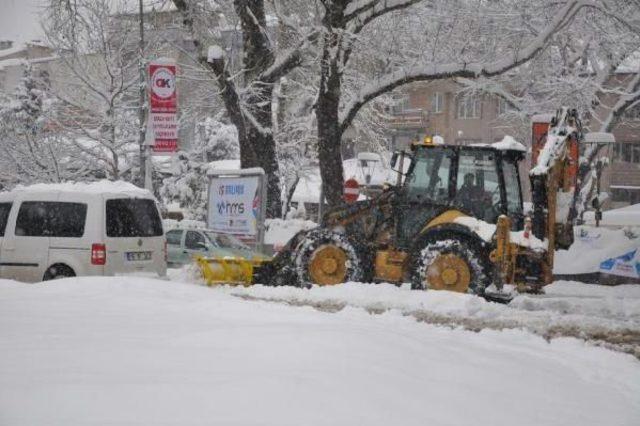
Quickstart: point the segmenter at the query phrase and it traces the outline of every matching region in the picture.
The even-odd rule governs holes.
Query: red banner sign
[[[154,154],[163,154],[176,152],[178,148],[177,96],[176,83],[176,64],[171,61],[163,60],[151,62],[148,68],[150,81],[149,82],[149,95],[150,103],[148,129],[150,132],[152,149]]]

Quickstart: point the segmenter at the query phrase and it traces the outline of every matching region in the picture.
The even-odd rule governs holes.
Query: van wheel
[[[62,264],[54,264],[48,268],[44,275],[43,280],[44,281],[76,276],[75,272],[69,266]]]

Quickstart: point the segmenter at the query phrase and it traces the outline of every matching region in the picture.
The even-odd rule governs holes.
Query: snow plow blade
[[[263,266],[269,261],[261,260],[248,260],[240,257],[210,258],[199,256],[195,259],[206,285],[210,286],[217,285],[239,285],[248,286],[255,283]]]

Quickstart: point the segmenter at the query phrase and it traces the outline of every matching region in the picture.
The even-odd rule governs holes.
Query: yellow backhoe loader
[[[534,162],[529,174],[534,207],[530,216],[524,213],[518,163],[525,159],[526,153],[522,144],[504,142],[488,145],[462,146],[439,143],[428,137],[412,145],[410,151],[395,153],[391,162],[399,177],[396,185],[389,185],[375,198],[344,205],[327,212],[318,228],[296,234],[271,261],[242,274],[248,281],[272,285],[332,285],[350,281],[403,283],[409,281],[414,289],[434,289],[473,293],[498,301],[507,301],[513,296],[503,290],[506,283],[522,291],[541,291],[542,287],[552,281],[553,257],[556,248],[568,248],[573,240],[573,225],[583,189],[577,179],[578,149],[585,140],[576,111],[563,108],[546,122],[534,127]],[[409,161],[406,174],[404,164]]]

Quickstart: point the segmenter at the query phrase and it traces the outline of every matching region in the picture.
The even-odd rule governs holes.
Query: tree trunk
[[[344,183],[342,158],[341,153],[341,134],[338,119],[338,107],[339,97],[330,96],[326,94],[319,97],[317,109],[318,141],[318,150],[319,164],[324,194],[330,207],[337,206],[343,202],[342,196]]]
[[[341,71],[339,65],[339,57],[340,37],[334,29],[344,27],[342,10],[333,10],[334,14],[326,13],[324,24],[329,30],[324,37],[320,84],[316,110],[318,139],[318,150],[319,164],[322,181],[323,192],[329,207],[334,207],[343,203],[343,193],[344,177],[341,150],[341,142],[342,134],[339,118],[339,109],[341,93]]]
[[[247,127],[247,136],[256,161],[252,163],[241,161],[243,167],[261,167],[265,172],[267,179],[267,205],[266,218],[280,218],[282,209],[280,179],[279,176],[279,165],[277,160],[275,142],[272,131],[272,102],[261,102],[265,99],[271,99],[273,90],[272,86],[268,85],[257,91],[255,95],[248,97],[246,104],[250,112],[262,128],[258,128],[245,119],[245,124]]]

